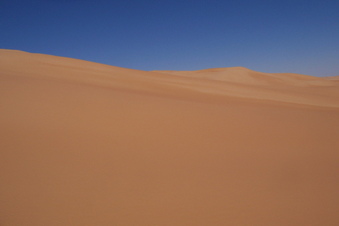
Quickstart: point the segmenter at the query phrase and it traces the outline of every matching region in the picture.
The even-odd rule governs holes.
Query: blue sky
[[[266,0],[239,0],[235,1],[215,0],[95,0],[0,0],[0,48],[11,49],[62,56],[86,60],[122,67],[144,70],[196,70],[209,68],[241,66],[264,72],[289,72],[320,76],[330,76],[339,75],[339,0],[286,0],[282,1]]]

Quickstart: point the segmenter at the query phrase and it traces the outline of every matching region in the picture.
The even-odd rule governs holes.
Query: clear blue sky
[[[241,66],[264,72],[290,72],[320,76],[339,75],[339,0],[238,0],[234,1],[220,0],[59,0],[0,0],[0,48],[11,49],[82,59],[122,67],[144,70],[195,70],[208,68]]]

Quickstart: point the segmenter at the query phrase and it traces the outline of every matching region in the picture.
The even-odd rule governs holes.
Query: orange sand
[[[320,226],[339,226],[338,210],[339,206],[339,88],[338,77],[321,78],[295,74],[272,74],[256,72],[245,68],[224,68],[195,71],[158,71],[150,72],[127,69],[67,58],[0,49],[0,226],[113,226]]]

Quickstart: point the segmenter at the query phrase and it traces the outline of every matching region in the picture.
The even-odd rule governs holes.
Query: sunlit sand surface
[[[0,226],[113,226],[321,226],[339,226],[339,182],[338,178],[339,142],[339,77],[316,77],[298,74],[262,73],[239,67],[210,69],[195,71],[140,71],[67,58],[9,50],[0,50]]]

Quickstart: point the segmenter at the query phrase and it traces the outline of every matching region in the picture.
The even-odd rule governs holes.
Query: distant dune
[[[328,77],[317,77],[287,73],[263,73],[240,67],[210,69],[194,71],[144,71],[128,69],[68,58],[10,50],[0,50],[0,226],[24,225],[29,226],[90,226],[94,225],[145,226],[215,226],[235,225],[240,226],[335,226],[339,225],[338,211],[339,207],[339,89],[338,76]]]

